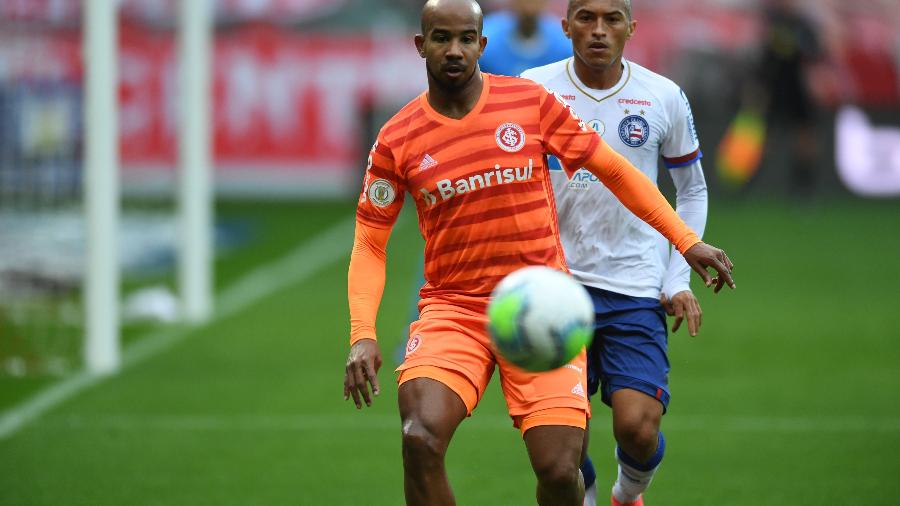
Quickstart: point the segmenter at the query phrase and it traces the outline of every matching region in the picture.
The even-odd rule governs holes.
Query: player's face
[[[575,56],[589,68],[602,70],[620,61],[626,42],[632,36],[637,23],[629,18],[624,2],[620,0],[581,0],[574,5],[570,15],[562,21],[564,33],[571,39]]]
[[[470,10],[448,10],[444,12],[434,13],[425,34],[416,35],[416,45],[421,56],[425,58],[427,71],[432,80],[444,89],[451,91],[463,88],[472,78],[477,68],[477,63],[488,40],[480,34],[479,20]]]

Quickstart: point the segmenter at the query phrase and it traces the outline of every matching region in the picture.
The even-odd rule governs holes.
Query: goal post
[[[178,191],[179,197],[179,224],[180,228],[178,266],[178,276],[182,315],[188,323],[201,323],[209,319],[212,309],[213,210],[211,184],[210,108],[211,98],[211,53],[213,6],[209,0],[181,0],[179,5],[178,48],[180,89],[179,94],[181,117],[179,149],[180,178]]]
[[[88,371],[99,374],[113,373],[118,369],[121,361],[119,330],[119,268],[117,243],[120,207],[119,202],[119,176],[117,110],[117,59],[118,45],[116,11],[117,0],[86,0],[83,4],[84,108],[84,127],[83,194],[86,225],[85,237],[86,259],[84,282],[85,328],[84,361]]]

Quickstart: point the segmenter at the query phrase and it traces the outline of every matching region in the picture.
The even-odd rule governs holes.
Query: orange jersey
[[[415,199],[420,229],[425,241],[425,284],[420,293],[424,303],[436,299],[453,302],[483,304],[498,281],[510,272],[529,265],[546,265],[559,269],[566,269],[547,165],[546,153],[557,155],[566,167],[582,167],[595,152],[601,139],[558,98],[543,87],[525,79],[483,74],[484,86],[478,102],[464,118],[457,120],[442,116],[429,105],[425,93],[413,100],[384,125],[372,150],[357,213],[358,221],[373,228],[391,228],[398,215],[407,192]]]

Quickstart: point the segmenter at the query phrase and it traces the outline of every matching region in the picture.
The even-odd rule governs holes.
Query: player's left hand
[[[660,295],[660,303],[666,311],[669,316],[675,316],[675,320],[672,326],[672,333],[677,332],[685,318],[687,319],[688,329],[689,333],[692,337],[696,336],[702,323],[702,311],[699,302],[690,290],[684,290],[676,294],[669,300],[664,293]]]
[[[707,287],[715,285],[714,292],[718,293],[726,283],[732,289],[737,288],[731,275],[734,265],[723,250],[702,242],[698,242],[686,251],[683,255],[686,261],[691,268],[700,275]],[[717,277],[712,277],[706,269],[712,267],[717,273]]]

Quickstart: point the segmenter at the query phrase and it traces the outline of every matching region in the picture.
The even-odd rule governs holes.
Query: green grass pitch
[[[386,363],[379,375],[384,390],[372,408],[359,411],[342,399],[342,373],[347,350],[346,274],[350,237],[324,248],[334,257],[307,276],[190,333],[172,347],[79,394],[0,443],[0,505],[394,505],[403,503],[399,424],[392,370],[394,348],[403,338],[421,245],[413,213],[404,213],[389,246],[389,279],[380,314],[379,331]],[[667,458],[646,497],[647,505],[891,505],[900,501],[900,332],[896,315],[900,294],[900,204],[843,200],[804,209],[768,202],[712,203],[706,238],[726,248],[736,265],[737,290],[714,296],[695,284],[705,311],[701,335],[691,339],[684,328],[670,338],[673,401],[663,423],[668,442]],[[472,418],[463,423],[447,456],[450,477],[460,505],[533,505],[533,477],[521,439],[508,420],[496,381]],[[238,216],[257,224],[254,242],[217,260],[217,287],[223,292],[252,270],[268,264],[352,214],[353,202],[321,203],[252,203],[221,205],[219,216]],[[595,401],[592,449],[602,496],[615,475],[608,409]],[[0,409],[8,409],[37,388],[8,378],[0,380]]]

